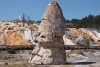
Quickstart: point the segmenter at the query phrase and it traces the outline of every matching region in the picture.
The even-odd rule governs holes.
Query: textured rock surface
[[[3,22],[5,23],[0,23],[0,45],[25,45],[23,44],[27,45],[32,44],[37,44],[35,43],[34,42],[34,41],[37,36],[38,35],[34,32],[36,31],[36,33],[38,29],[38,25],[34,24],[30,24],[30,26],[28,26],[22,27],[22,23],[21,22],[17,25],[16,23],[10,22]],[[67,45],[77,45],[79,44],[75,44],[75,39],[81,35],[83,35],[86,39],[89,45],[92,46],[100,45],[100,33],[96,30],[92,29],[80,28],[79,29],[75,28],[69,28],[65,31],[65,35],[63,36],[64,44]]]
[[[66,54],[64,48],[63,36],[65,33],[66,25],[65,18],[63,16],[62,11],[60,7],[57,2],[54,1],[50,3],[47,8],[43,15],[42,20],[39,27],[38,34],[39,34],[37,38],[37,39],[39,43],[38,46],[37,44],[35,48],[34,48],[30,58],[29,62],[35,64],[62,64],[66,63]]]
[[[0,24],[0,45],[32,45],[34,42],[35,37],[35,33],[34,32],[38,29],[35,27],[38,27],[32,24],[29,24],[32,26],[28,26],[22,27],[21,23],[20,23],[17,25],[16,23],[10,22],[4,22]],[[32,33],[32,34],[31,35],[31,33]]]
[[[75,39],[75,43],[82,46],[88,46],[88,44],[86,38],[82,35],[81,35]]]
[[[50,42],[57,41],[56,39],[56,35],[58,37],[62,37],[65,33],[64,29],[65,31],[66,29],[66,22],[64,17],[63,16],[62,11],[60,7],[57,2],[53,1],[53,2],[49,4],[45,11],[43,15],[41,24],[40,24],[38,32],[39,32],[39,36],[38,41],[42,42],[40,41],[44,42],[43,41],[45,42],[50,41],[48,42],[52,41]],[[42,38],[42,36],[45,36],[45,38]]]
[[[100,33],[96,30],[92,29],[80,28],[79,29],[75,28],[69,28],[64,32],[66,32],[64,36],[63,35],[64,44],[67,45],[80,45],[89,46],[87,45],[92,46],[99,46],[100,44],[100,37],[99,39],[100,35],[99,36]],[[79,44],[79,42],[80,42],[80,43]]]

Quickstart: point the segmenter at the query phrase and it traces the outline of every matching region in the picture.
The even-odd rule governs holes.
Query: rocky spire
[[[43,42],[44,39],[44,43],[46,41],[52,41],[52,42],[56,40],[56,36],[58,36],[62,37],[64,35],[65,31],[64,30],[66,29],[66,25],[65,18],[63,16],[62,10],[57,2],[53,1],[48,5],[48,6],[45,11],[42,18],[41,24],[40,24],[38,32],[40,33],[40,38],[38,39],[42,39],[38,41]],[[43,39],[42,36],[45,36]]]
[[[48,6],[45,11],[43,15],[42,20],[39,27],[38,31],[38,35],[37,39],[39,43],[39,44],[34,47],[36,48],[34,48],[30,58],[29,62],[35,64],[64,64],[66,61],[66,56],[64,48],[63,36],[65,33],[66,26],[65,17],[64,19],[62,11],[58,3],[54,1],[52,1]]]

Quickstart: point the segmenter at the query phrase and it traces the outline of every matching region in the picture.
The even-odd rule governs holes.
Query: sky
[[[31,20],[35,20],[36,21],[41,20],[43,14],[47,6],[52,0],[0,0],[0,21],[7,20],[14,20],[20,17],[24,13],[29,16]],[[75,19],[80,19],[85,17],[86,16],[91,15],[89,14],[94,15],[100,15],[100,0],[56,0],[59,4],[61,7],[62,8],[64,17],[69,20],[73,19],[77,18]]]

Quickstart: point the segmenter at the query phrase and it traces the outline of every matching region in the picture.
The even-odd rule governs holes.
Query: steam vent
[[[54,64],[57,65],[61,64],[65,64],[66,60],[66,54],[64,49],[64,45],[63,36],[65,33],[66,26],[65,17],[64,19],[62,11],[58,3],[54,1],[52,1],[48,6],[45,11],[43,15],[41,23],[39,27],[38,32],[37,40],[39,43],[40,44],[36,45],[32,52],[31,56],[29,60],[29,62],[35,65],[41,64],[39,65],[43,65],[47,64],[45,65],[50,65]]]

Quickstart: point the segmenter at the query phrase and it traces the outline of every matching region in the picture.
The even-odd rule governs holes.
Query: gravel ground
[[[4,51],[5,52],[0,53],[0,67],[100,67],[100,51],[98,50],[71,50],[73,51],[70,50],[66,51],[67,57],[66,56],[67,60],[67,61],[66,65],[36,65],[34,66],[30,64],[28,64],[28,61],[30,54],[31,51],[23,50],[25,51],[17,51],[17,54],[8,54],[8,53]]]
[[[71,50],[70,53],[72,54],[68,54],[67,55],[67,60],[69,64],[74,65],[73,67],[100,67],[100,50],[91,50],[93,51],[89,50],[85,51],[83,50],[81,50],[78,52],[75,51],[74,53],[71,53]],[[67,51],[67,53],[68,53],[68,52]]]

